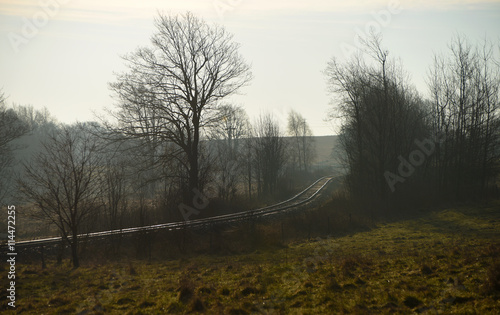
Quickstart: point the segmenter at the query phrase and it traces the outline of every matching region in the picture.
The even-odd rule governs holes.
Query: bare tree
[[[254,126],[253,151],[254,166],[255,172],[254,172],[257,185],[257,190],[260,195],[267,195],[275,193],[279,179],[282,174],[286,159],[285,152],[286,146],[285,141],[280,131],[279,124],[269,115],[260,116]]]
[[[243,154],[244,145],[243,141],[247,141],[249,134],[249,122],[245,110],[241,107],[233,105],[224,105],[219,107],[219,123],[214,126],[210,131],[211,144],[216,150],[214,163],[216,166],[215,172],[216,172],[215,184],[217,189],[219,198],[228,201],[234,198],[237,192],[238,186],[243,176],[244,159]]]
[[[429,75],[429,86],[432,96],[431,107],[432,117],[431,121],[433,130],[442,134],[446,141],[438,147],[434,160],[436,179],[435,188],[444,195],[450,195],[454,198],[462,198],[466,196],[480,196],[490,184],[494,184],[495,177],[498,172],[500,118],[498,112],[500,105],[499,99],[500,87],[500,68],[493,55],[493,45],[486,42],[480,47],[474,47],[465,38],[458,36],[450,44],[450,56],[435,56],[435,61]]]
[[[292,110],[289,114],[288,119],[288,134],[292,137],[291,141],[290,152],[292,152],[292,163],[298,165],[298,169],[307,172],[311,163],[315,157],[314,141],[312,132],[305,118],[300,114]]]
[[[230,150],[235,152],[239,150],[238,146],[240,145],[239,140],[249,135],[249,124],[248,117],[243,107],[234,105],[222,105],[218,107],[218,121],[210,130],[210,138],[213,139],[224,140]]]
[[[409,85],[403,71],[388,59],[389,52],[381,48],[381,37],[373,34],[371,38],[365,44],[367,52],[372,62],[368,63],[361,54],[341,65],[335,58],[329,63],[325,72],[332,94],[338,97],[335,101],[337,114],[343,121],[340,140],[344,150],[349,172],[349,181],[350,193],[354,200],[367,201],[363,207],[384,208],[396,196],[390,193],[394,188],[395,183],[390,181],[387,186],[387,170],[398,170],[399,156],[407,156],[413,148],[414,141],[426,136],[425,115],[420,98],[413,87]]]
[[[115,130],[128,136],[139,138],[147,138],[158,142],[174,144],[168,152],[162,152],[161,159],[175,159],[183,167],[187,182],[184,199],[188,201],[192,199],[194,189],[202,190],[200,179],[200,142],[203,128],[213,121],[219,101],[235,93],[250,81],[251,77],[250,69],[238,52],[239,45],[233,41],[232,36],[223,27],[212,26],[190,13],[180,16],[167,16],[160,14],[155,21],[157,32],[152,36],[152,47],[144,47],[124,57],[128,67],[128,72],[117,75],[117,82],[110,85],[119,100],[118,111],[114,114],[120,123]]]
[[[132,192],[129,182],[130,173],[127,168],[130,162],[119,155],[120,151],[116,150],[111,152],[104,152],[103,163],[104,168],[103,170],[102,191],[100,194],[103,199],[102,203],[104,206],[107,224],[106,228],[113,229],[122,228],[124,216],[128,208],[128,197]]]
[[[59,133],[53,134],[47,142],[43,144],[44,151],[37,155],[31,164],[26,164],[23,178],[19,180],[20,190],[26,197],[36,205],[39,217],[52,223],[57,226],[63,238],[71,247],[72,261],[75,268],[79,267],[78,242],[78,235],[83,223],[97,210],[98,204],[101,177],[100,171],[102,166],[98,152],[99,143],[91,135],[79,128],[63,127]]]

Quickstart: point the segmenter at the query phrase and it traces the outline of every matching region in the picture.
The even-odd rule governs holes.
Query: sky
[[[141,46],[149,45],[151,36],[155,31],[153,21],[159,12],[167,14],[180,14],[190,11],[212,24],[223,25],[240,45],[240,53],[251,66],[254,80],[227,102],[243,106],[252,121],[261,114],[270,113],[280,121],[282,129],[286,130],[286,117],[292,109],[304,116],[316,136],[338,134],[339,121],[326,119],[332,107],[323,71],[334,56],[340,62],[348,60],[359,45],[358,36],[363,36],[372,28],[383,35],[383,46],[389,50],[390,57],[398,59],[409,74],[411,81],[425,98],[428,92],[426,78],[435,54],[446,54],[453,36],[464,34],[473,44],[487,37],[500,51],[500,1],[452,0],[443,1],[365,0],[342,1],[312,0],[308,1],[288,0],[267,1],[259,0],[147,0],[143,1],[117,0],[0,0],[0,87],[8,98],[8,104],[31,105],[37,109],[47,108],[58,121],[68,123],[96,120],[96,115],[104,116],[106,108],[112,109],[117,103],[107,85],[116,79],[115,74],[125,70],[123,56]]]

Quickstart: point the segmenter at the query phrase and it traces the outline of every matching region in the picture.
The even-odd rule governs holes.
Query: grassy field
[[[420,214],[408,219],[377,224],[369,230],[344,236],[311,239],[241,255],[203,255],[182,259],[150,262],[135,260],[99,264],[86,262],[80,269],[72,270],[69,265],[55,266],[52,262],[43,271],[39,265],[23,265],[18,261],[16,283],[17,313],[36,314],[152,314],[175,313],[242,314],[375,314],[388,313],[499,314],[500,307],[500,203],[477,207],[462,207]],[[2,293],[2,309],[6,310],[7,298]],[[6,266],[1,272],[7,274]]]

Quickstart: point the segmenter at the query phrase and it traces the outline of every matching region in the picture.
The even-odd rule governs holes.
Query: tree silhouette
[[[54,133],[44,145],[44,150],[38,154],[30,164],[25,164],[25,172],[23,178],[19,182],[21,192],[31,201],[35,204],[39,211],[38,215],[41,219],[49,221],[57,226],[62,236],[63,240],[69,244],[71,248],[73,267],[79,267],[78,244],[78,234],[85,221],[96,211],[99,204],[101,182],[102,178],[100,173],[102,166],[101,155],[99,155],[99,143],[87,132],[79,128],[64,127],[60,132]]]
[[[269,114],[260,116],[254,125],[254,135],[252,147],[253,153],[255,175],[257,184],[257,190],[259,194],[264,196],[276,193],[279,178],[282,174],[284,166],[286,162],[286,154],[285,156],[286,145],[285,140],[280,130],[278,122]]]
[[[182,166],[187,185],[184,189],[184,200],[189,202],[192,198],[194,189],[202,190],[200,179],[200,141],[202,134],[202,129],[216,118],[216,108],[220,100],[235,93],[250,81],[251,77],[250,69],[238,52],[239,46],[225,29],[219,26],[212,26],[190,13],[180,16],[168,16],[160,14],[155,21],[157,31],[152,37],[150,47],[143,47],[124,57],[128,68],[127,72],[117,75],[117,82],[110,85],[119,100],[118,111],[114,113],[120,124],[114,130],[129,136],[142,138],[155,145],[170,143],[168,151],[163,150],[158,159],[174,159]]]
[[[336,101],[336,111],[343,121],[340,137],[341,144],[345,152],[344,156],[348,171],[348,182],[351,196],[361,203],[366,202],[360,207],[375,209],[387,208],[402,190],[393,193],[395,184],[392,178],[387,179],[386,172],[398,169],[398,156],[407,157],[413,148],[415,140],[426,136],[425,112],[423,108],[421,99],[416,91],[408,82],[404,74],[388,57],[388,51],[381,49],[381,37],[373,33],[371,38],[365,43],[366,52],[375,63],[368,63],[361,55],[342,64],[335,59],[330,61],[325,72],[331,92],[338,97]]]
[[[292,138],[290,142],[290,148],[293,164],[298,166],[298,169],[307,172],[310,165],[315,157],[314,141],[312,132],[305,118],[300,114],[292,110],[289,114],[288,119],[288,133]]]
[[[14,161],[13,156],[13,152],[15,148],[14,140],[26,134],[30,130],[29,126],[25,123],[13,109],[6,107],[5,102],[6,98],[3,92],[0,90],[0,204],[3,204],[3,200],[8,194],[12,186],[8,179],[12,177],[13,175],[10,168],[11,168]]]

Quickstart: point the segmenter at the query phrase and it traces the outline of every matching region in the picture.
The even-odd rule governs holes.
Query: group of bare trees
[[[459,37],[452,42],[448,59],[443,56],[436,56],[434,66],[431,70],[429,78],[429,86],[432,93],[430,127],[434,133],[440,133],[445,140],[438,148],[433,157],[434,175],[434,188],[442,194],[452,197],[459,198],[465,196],[483,197],[495,182],[499,170],[500,142],[500,66],[499,61],[495,60],[494,51],[495,47],[486,42],[481,46],[473,46],[463,38]]]
[[[36,110],[31,106],[21,106],[19,105],[7,106],[5,94],[0,89],[0,205],[13,202],[15,198],[15,183],[14,179],[21,169],[21,160],[27,158],[39,149],[38,141],[43,138],[47,131],[53,127],[53,118],[49,115],[47,110]]]
[[[373,34],[371,39],[365,42],[365,52],[342,64],[334,58],[325,71],[331,91],[337,98],[335,113],[343,122],[340,138],[344,153],[344,161],[348,171],[348,186],[351,197],[365,209],[387,209],[405,204],[417,204],[425,200],[449,198],[462,198],[475,197],[484,193],[489,185],[495,184],[499,161],[499,65],[493,60],[492,47],[486,45],[482,50],[472,48],[464,39],[459,38],[451,45],[452,59],[437,58],[431,73],[429,85],[433,97],[425,101],[408,82],[408,77],[401,68],[388,57],[390,53],[382,48],[380,36]]]
[[[87,232],[143,225],[165,220],[182,220],[178,208],[182,200],[179,196],[186,187],[175,181],[179,169],[175,169],[176,163],[157,163],[154,153],[159,155],[173,144],[159,142],[155,147],[149,145],[149,139],[136,138],[110,132],[109,127],[94,123],[81,123],[74,125],[54,125],[46,131],[46,135],[32,158],[24,161],[24,170],[17,182],[19,191],[27,202],[33,206],[32,217],[51,223],[57,228],[65,243],[70,246],[73,265],[79,267],[79,235]],[[261,115],[252,128],[243,107],[228,105],[218,106],[216,114],[221,120],[206,129],[207,135],[200,144],[207,153],[199,157],[200,165],[211,164],[210,170],[208,187],[217,190],[217,198],[230,203],[237,196],[244,198],[248,190],[249,199],[253,195],[268,196],[276,192],[279,179],[284,175],[287,151],[286,139],[279,129],[279,123],[270,115]],[[46,120],[41,113],[33,113],[27,108],[18,107],[13,117],[33,126],[47,124]],[[22,135],[27,129],[21,129],[17,136]]]
[[[305,119],[297,113],[291,113],[289,129],[292,139],[288,143],[277,122],[271,115],[262,115],[252,126],[243,107],[221,103],[228,97],[247,84],[251,78],[250,68],[238,52],[238,46],[224,28],[209,25],[189,13],[182,16],[160,16],[154,21],[157,28],[150,47],[143,47],[124,57],[128,70],[117,75],[117,80],[109,85],[117,100],[115,111],[110,109],[114,122],[104,119],[99,123],[82,123],[70,126],[59,125],[49,130],[38,151],[31,160],[24,162],[24,174],[18,178],[19,191],[35,209],[34,215],[56,226],[65,242],[70,246],[74,268],[79,266],[79,234],[106,229],[115,229],[183,219],[179,207],[192,207],[200,204],[195,200],[215,191],[214,197],[228,203],[237,197],[270,196],[277,192],[279,180],[286,174],[287,155],[293,156],[294,167],[306,172],[312,160],[312,134]],[[10,119],[11,112],[1,107],[2,123],[10,123],[4,129],[13,133],[11,138],[2,136],[0,148],[26,131],[17,127],[17,116]],[[28,123],[34,125],[42,119],[38,116],[30,118],[29,111],[19,111]]]
[[[310,172],[315,150],[311,131],[304,116],[292,111],[288,116],[287,139],[276,118],[269,114],[263,114],[251,124],[243,107],[222,103],[251,81],[250,68],[238,52],[239,47],[223,27],[209,25],[190,13],[180,16],[161,15],[155,20],[156,30],[149,47],[143,47],[124,57],[128,70],[118,75],[116,81],[109,85],[117,100],[115,110],[110,110],[114,121],[48,128],[42,146],[30,161],[25,161],[24,172],[18,181],[20,191],[37,210],[34,214],[56,225],[62,237],[71,247],[73,266],[79,267],[78,235],[85,232],[184,219],[178,207],[190,208],[201,203],[196,200],[212,192],[214,197],[228,204],[238,198],[268,197],[279,195],[284,178]],[[442,198],[483,196],[495,183],[499,169],[500,143],[500,66],[488,44],[476,49],[459,37],[451,46],[451,58],[437,57],[429,78],[431,100],[425,100],[413,88],[401,66],[392,60],[382,46],[380,36],[374,35],[365,44],[366,52],[344,63],[333,58],[325,71],[331,91],[336,97],[336,113],[343,121],[340,137],[344,161],[348,171],[347,182],[351,199],[366,209],[386,209],[432,196]],[[35,112],[26,107],[7,110],[2,93],[0,100],[0,179],[12,161],[13,141],[41,125],[50,125],[48,112]]]
[[[252,198],[252,194],[259,196],[267,196],[272,195],[276,192],[279,180],[286,176],[295,176],[294,171],[308,172],[314,158],[315,149],[311,131],[307,122],[299,113],[292,111],[289,116],[288,137],[281,131],[279,123],[271,114],[262,114],[251,124],[243,108],[238,106],[225,105],[218,108],[220,120],[211,130],[210,139],[215,140],[212,144],[215,149],[214,173],[218,175],[212,181],[216,188],[218,197],[226,201],[231,201],[244,187],[248,198]]]
[[[5,102],[6,98],[3,92],[0,91],[0,204],[3,204],[9,190],[10,183],[5,180],[12,175],[10,169],[13,162],[13,155],[12,153],[14,149],[13,141],[28,132],[28,126],[25,126],[13,109],[7,109]]]
[[[226,32],[224,28],[216,26],[210,26],[190,13],[183,16],[159,16],[155,21],[157,31],[152,38],[152,46],[140,48],[135,52],[125,57],[129,70],[117,76],[117,82],[110,84],[119,99],[118,110],[115,116],[121,125],[112,127],[114,131],[128,136],[147,140],[155,150],[160,145],[163,151],[157,157],[166,160],[175,160],[183,172],[178,176],[185,178],[184,201],[189,203],[194,195],[194,190],[203,190],[203,182],[200,177],[200,157],[202,153],[200,145],[203,129],[217,120],[215,108],[221,100],[233,94],[250,81],[251,74],[248,66],[238,52],[239,45],[232,40],[232,35]]]
[[[216,196],[227,201],[234,198],[245,184],[250,197],[254,181],[258,194],[271,194],[277,185],[278,177],[284,166],[285,148],[283,137],[276,122],[264,115],[252,129],[243,108],[232,105],[222,105],[221,101],[236,92],[251,80],[250,68],[238,52],[239,45],[232,41],[232,36],[219,26],[211,26],[189,13],[182,16],[159,16],[155,21],[157,31],[152,38],[152,47],[141,48],[125,57],[129,71],[118,75],[117,82],[110,85],[118,99],[117,110],[113,112],[118,124],[108,126],[110,132],[139,140],[140,146],[150,146],[151,165],[160,165],[168,171],[160,176],[172,178],[169,184],[179,186],[185,203],[191,203],[194,196],[199,192],[203,193],[208,183],[215,184]],[[298,167],[306,171],[311,161],[311,133],[305,119],[294,113],[290,129],[296,141]],[[205,139],[215,140],[215,149],[207,147]]]

